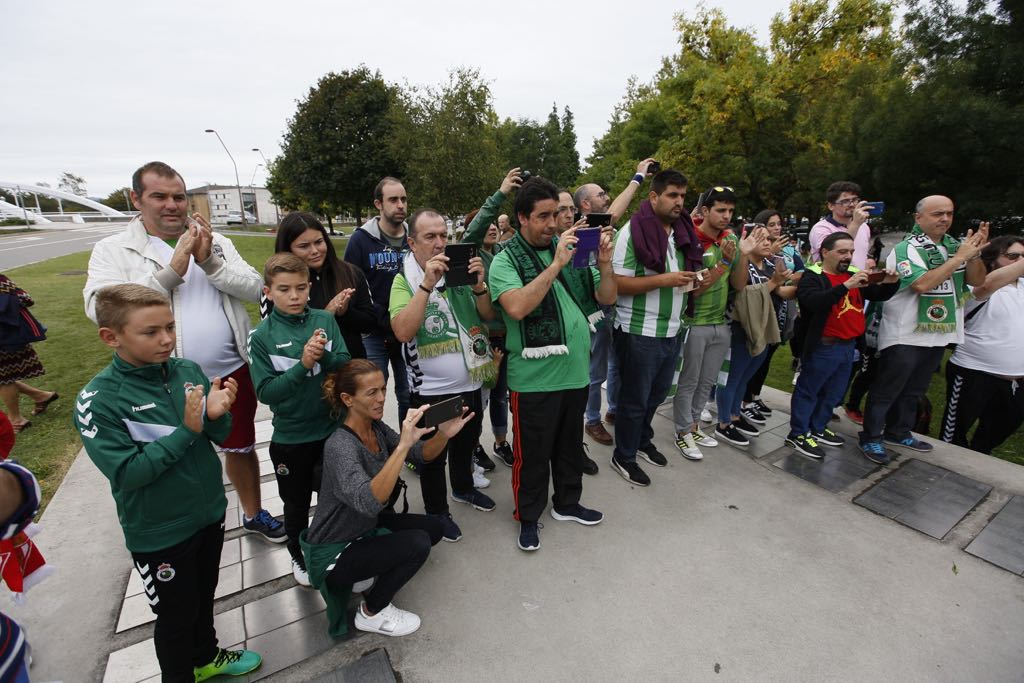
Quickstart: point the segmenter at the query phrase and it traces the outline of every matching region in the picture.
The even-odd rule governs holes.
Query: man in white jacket
[[[133,174],[131,200],[140,213],[122,233],[105,238],[95,245],[90,260],[84,294],[86,315],[95,322],[95,294],[104,287],[124,283],[142,284],[170,297],[177,331],[175,355],[197,362],[208,377],[233,378],[238,382],[238,395],[232,410],[232,432],[223,445],[226,472],[237,492],[244,514],[243,527],[276,543],[287,541],[282,523],[261,508],[258,461],[255,451],[254,419],[257,402],[248,369],[247,342],[251,322],[242,301],[258,302],[263,283],[260,274],[242,259],[229,239],[213,232],[201,214],[187,215],[186,185],[181,175],[167,164],[155,161],[144,165]]]

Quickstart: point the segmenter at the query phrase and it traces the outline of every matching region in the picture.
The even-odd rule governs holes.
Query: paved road
[[[81,251],[90,250],[95,243],[107,236],[123,230],[127,223],[102,223],[58,228],[6,235],[0,232],[0,271],[6,271],[10,269]]]

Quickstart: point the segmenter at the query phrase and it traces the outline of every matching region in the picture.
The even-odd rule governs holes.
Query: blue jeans
[[[718,408],[720,424],[728,424],[731,420],[731,416],[740,414],[741,400],[747,385],[767,357],[767,346],[759,355],[751,357],[747,349],[745,332],[733,325],[731,340],[728,381],[725,387],[719,387],[716,393],[716,401]]]
[[[402,344],[396,340],[386,338],[377,332],[363,336],[363,342],[368,359],[380,368],[387,383],[389,375],[389,360],[395,375],[395,392],[398,403],[399,413],[399,423],[404,422],[405,416],[408,411],[410,402],[408,380],[406,366],[402,354]]]
[[[841,403],[844,396],[853,362],[855,347],[854,339],[829,345],[818,344],[807,358],[802,361],[801,370],[791,400],[790,436],[799,436],[809,432],[818,433],[822,432],[831,418],[834,408]]]
[[[682,334],[666,338],[647,337],[614,329],[613,335],[614,352],[620,368],[629,368],[629,381],[623,383],[620,389],[619,410],[616,414],[614,457],[620,462],[635,462],[637,450],[651,444],[654,434],[651,424],[655,412],[666,396],[671,386],[680,350]]]
[[[619,387],[619,373],[616,355],[612,348],[612,321],[607,317],[591,336],[591,353],[589,375],[590,379],[588,400],[584,416],[586,424],[598,424],[601,420],[602,399],[601,386],[607,379],[607,392],[608,412],[614,415],[617,411],[617,402]]]
[[[509,407],[507,377],[507,368],[508,358],[506,353],[499,367],[499,372],[494,387],[489,390],[489,414],[493,435],[507,435]],[[490,337],[490,343],[493,348],[498,348],[505,352],[505,336]]]

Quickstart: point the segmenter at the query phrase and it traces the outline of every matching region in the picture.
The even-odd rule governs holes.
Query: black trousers
[[[942,426],[941,437],[943,441],[988,454],[1000,445],[1024,423],[1024,382],[1015,382],[997,377],[988,373],[958,366],[951,361],[946,364],[946,405]],[[967,433],[976,421],[978,426],[969,442]]]
[[[758,369],[748,382],[744,392],[743,401],[748,403],[754,400],[754,396],[759,396],[762,390],[768,374],[772,358],[781,344],[770,344],[767,348],[767,355]]]
[[[433,460],[420,467],[420,485],[426,514],[439,514],[448,513],[449,509],[445,479],[445,464],[447,460],[452,492],[465,494],[473,489],[472,456],[480,437],[483,415],[481,390],[462,393],[426,396],[418,393],[410,395],[410,407],[415,408],[427,404],[432,405],[456,396],[461,396],[465,404],[475,415],[453,439],[449,440],[444,451]],[[433,432],[423,438],[428,439],[434,436]]]
[[[885,348],[881,353],[878,374],[870,389],[864,414],[863,430],[860,434],[861,441],[879,440],[884,436],[900,441],[909,436],[917,420],[918,400],[926,393],[934,374],[942,360],[945,347],[924,347],[905,345],[896,345]]]
[[[326,439],[296,444],[282,444],[271,441],[269,451],[274,468],[279,493],[284,505],[284,527],[288,537],[287,546],[292,557],[305,569],[305,564],[299,541],[299,534],[308,527],[309,516],[312,493],[319,490],[322,477],[323,447]]]
[[[860,363],[855,365],[852,375],[848,398],[845,405],[860,411],[862,402],[870,387],[876,378],[880,362],[877,350],[869,347],[862,352]]]
[[[511,410],[513,418],[513,450],[514,458],[512,481],[516,520],[534,522],[538,521],[546,505],[549,477],[555,489],[551,500],[555,508],[564,508],[579,503],[582,491],[583,452],[580,446],[583,440],[583,416],[588,398],[589,387],[551,392],[511,392]]]
[[[365,595],[367,611],[376,613],[390,604],[394,596],[418,571],[427,559],[431,547],[439,542],[443,534],[443,528],[439,519],[425,515],[381,513],[378,518],[377,527],[389,529],[392,533],[357,540],[349,545],[341,554],[334,568],[325,579],[329,586],[343,588],[362,580],[378,577],[373,589]]]
[[[162,550],[132,554],[136,569],[140,575],[152,610],[156,615],[154,643],[164,683],[194,682],[193,668],[203,666],[213,661],[218,652],[213,613],[214,597],[219,575],[219,566],[224,537],[224,524],[222,520],[201,529],[186,540]]]

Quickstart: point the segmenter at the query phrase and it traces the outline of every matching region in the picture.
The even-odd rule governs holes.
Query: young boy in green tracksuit
[[[231,433],[230,409],[238,389],[235,380],[207,379],[196,362],[173,357],[176,339],[173,314],[167,297],[140,284],[123,284],[102,288],[95,297],[100,339],[116,351],[111,364],[94,377],[77,396],[74,421],[88,456],[109,480],[123,532],[156,619],[154,641],[163,681],[202,681],[217,675],[243,675],[261,665],[261,655],[247,650],[226,651],[217,647],[213,610],[223,540],[226,502],[222,481],[221,464],[210,442],[220,442]]]
[[[321,394],[321,386],[326,374],[350,360],[350,356],[334,316],[326,311],[309,308],[309,270],[305,262],[291,253],[279,253],[269,258],[264,267],[264,295],[274,303],[272,311],[249,336],[250,370],[258,399],[272,408],[274,430],[270,445],[270,453],[281,498],[284,504],[284,522],[295,580],[301,585],[310,586],[298,535],[307,528],[312,492],[319,490],[325,441],[340,424],[340,415],[332,415]]]

